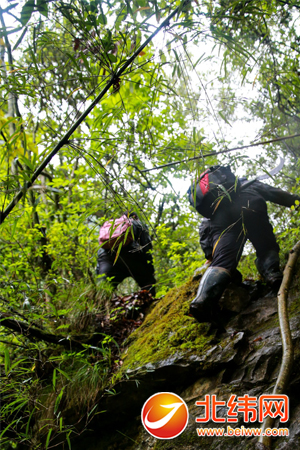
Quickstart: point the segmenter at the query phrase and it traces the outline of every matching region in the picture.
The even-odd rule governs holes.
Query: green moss
[[[188,316],[189,305],[196,293],[199,282],[190,280],[184,285],[178,288],[172,290],[152,308],[143,325],[132,334],[127,342],[128,346],[122,356],[124,363],[122,367],[122,373],[142,366],[148,363],[154,363],[158,361],[164,360],[174,355],[190,355],[203,353],[208,347],[212,336],[207,334],[209,324],[198,324],[194,319]]]
[[[298,315],[299,314],[300,304],[300,298],[299,294],[295,296],[289,304],[288,311],[290,319],[291,318]]]

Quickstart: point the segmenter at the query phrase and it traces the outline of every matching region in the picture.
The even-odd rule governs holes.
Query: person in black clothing
[[[204,267],[208,268],[212,262],[213,256],[213,237],[211,225],[211,220],[207,218],[203,218],[199,225],[199,229],[200,245],[204,253],[206,260]],[[242,282],[242,275],[236,268],[232,276],[231,281],[237,285],[240,285]]]
[[[200,222],[199,229],[200,245],[204,253],[205,257],[208,261],[212,261],[213,245],[211,223],[210,219],[206,218],[205,218]]]
[[[102,276],[99,280],[108,278],[112,278],[111,283],[116,288],[118,284],[128,277],[132,277],[142,289],[148,289],[154,298],[155,296],[155,282],[154,269],[152,256],[149,251],[152,247],[151,239],[147,227],[139,219],[136,213],[125,214],[133,219],[133,227],[134,241],[122,248],[115,263],[117,247],[115,250],[108,250],[101,247],[98,251],[97,260],[96,274]]]
[[[218,312],[218,302],[223,292],[231,280],[235,272],[247,239],[251,241],[256,251],[256,266],[259,272],[271,287],[278,290],[282,279],[282,274],[279,263],[279,248],[268,217],[266,200],[287,207],[294,205],[296,200],[300,201],[300,197],[257,181],[249,182],[245,179],[240,179],[236,191],[229,196],[224,196],[217,206],[212,206],[213,210],[210,216],[210,230],[203,234],[203,239],[208,237],[212,244],[212,257],[211,264],[202,277],[198,290],[197,295],[190,305],[190,313],[200,322],[214,322]]]

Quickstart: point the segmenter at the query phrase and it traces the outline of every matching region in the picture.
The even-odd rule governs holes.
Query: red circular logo
[[[146,401],[142,409],[141,419],[146,430],[153,436],[159,439],[173,439],[183,432],[188,422],[189,415],[187,406],[183,400],[176,394],[167,392],[161,392],[153,395]]]

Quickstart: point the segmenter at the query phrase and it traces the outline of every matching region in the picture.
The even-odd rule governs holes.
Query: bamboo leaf
[[[58,410],[59,405],[61,401],[62,397],[63,396],[65,387],[63,387],[60,391],[58,395],[57,396],[55,403],[54,410],[54,414],[56,414]]]
[[[69,450],[71,450],[71,445],[70,438],[69,437],[70,433],[66,435],[66,439],[68,444]]]
[[[10,355],[8,350],[6,347],[4,350],[5,361],[4,359],[5,365],[5,374],[8,375],[11,365]]]
[[[52,432],[52,428],[50,428],[47,435],[45,446],[46,450],[48,449],[49,444]]]
[[[35,407],[34,407],[31,412],[29,418],[27,422],[25,431],[25,435],[28,440],[29,437],[29,428],[31,420],[32,417],[35,411]]]
[[[88,412],[88,416],[89,418],[98,407],[98,404],[97,404],[92,408],[93,409]]]
[[[44,0],[36,0],[37,5],[37,9],[40,13],[46,17],[48,17],[48,5],[46,1]]]
[[[26,26],[23,31],[20,37],[17,41],[13,48],[13,51],[15,51],[21,43],[28,29],[28,27]]]
[[[70,382],[72,378],[65,372],[58,368],[56,369],[66,378],[67,378]]]
[[[141,7],[134,11],[134,14],[140,11],[148,10],[152,8],[148,6],[144,6],[146,7]]]
[[[10,428],[14,429],[13,428],[12,426],[17,423],[19,419],[17,419],[13,420],[11,423],[10,422],[7,426],[1,433],[0,438],[2,438],[8,429],[9,430]]]
[[[221,111],[218,112],[221,117],[226,123],[232,127],[232,125],[230,123]]]
[[[121,242],[118,247],[116,255],[114,262],[114,264],[115,264],[120,254],[123,244],[123,242]]]
[[[56,373],[56,369],[54,369],[52,379],[53,390],[55,390],[56,386],[56,381],[57,377]]]
[[[35,5],[34,0],[30,0],[26,2],[22,9],[21,14],[20,20],[23,26],[29,21],[33,12],[34,8]]]
[[[271,90],[269,83],[268,86],[269,97],[272,104],[273,109],[274,108],[274,104]]]
[[[11,371],[21,363],[21,362],[26,361],[26,358],[23,358],[17,361],[12,364],[11,363],[10,371]]]

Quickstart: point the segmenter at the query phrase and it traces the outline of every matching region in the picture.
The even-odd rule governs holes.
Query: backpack
[[[191,205],[204,217],[211,218],[219,205],[221,200],[227,197],[231,202],[231,195],[235,193],[239,185],[239,182],[235,175],[231,171],[230,166],[212,166],[200,175],[199,179],[194,181],[188,191],[188,198]]]
[[[128,245],[134,240],[133,233],[133,219],[129,218],[124,214],[120,218],[113,220],[106,221],[100,229],[98,241],[100,246],[106,249],[113,249],[121,244],[123,247]]]

